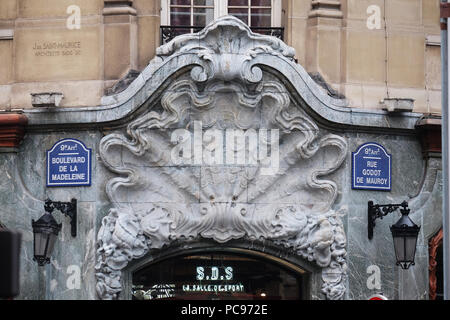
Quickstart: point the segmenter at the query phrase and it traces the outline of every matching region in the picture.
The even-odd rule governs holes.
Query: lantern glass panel
[[[46,254],[46,258],[50,258],[53,252],[54,247],[57,237],[58,236],[52,233],[50,234],[49,235],[48,242],[48,246]]]
[[[417,236],[406,236],[404,242],[405,240],[405,261],[409,261],[413,263],[415,254],[416,248]]]
[[[49,234],[47,233],[34,233],[34,255],[38,257],[45,257],[46,253],[46,247]]]
[[[401,261],[405,261],[405,238],[401,236],[395,236],[393,237],[394,243],[394,248],[396,256],[397,261],[399,262]]]

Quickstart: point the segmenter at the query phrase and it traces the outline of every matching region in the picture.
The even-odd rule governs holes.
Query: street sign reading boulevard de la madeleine
[[[47,187],[59,186],[60,187],[91,186],[91,149],[87,148],[82,142],[75,139],[64,139],[57,142],[51,149],[47,151]]]
[[[384,147],[379,144],[373,142],[369,142],[358,147],[357,151],[352,153],[352,189],[374,190],[391,191],[391,170],[392,166],[391,161],[391,155],[387,153]]]

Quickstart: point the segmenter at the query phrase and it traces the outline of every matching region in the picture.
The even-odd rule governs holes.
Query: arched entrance
[[[146,264],[135,269],[131,274],[131,299],[136,300],[229,300],[297,300],[308,299],[308,272],[293,264],[270,255],[249,250],[227,248],[225,249],[211,249],[199,251],[190,251]]]

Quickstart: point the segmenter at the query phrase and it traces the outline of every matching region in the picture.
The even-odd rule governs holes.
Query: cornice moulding
[[[0,40],[12,40],[14,37],[14,29],[0,29]]]
[[[137,15],[137,10],[131,7],[111,7],[109,8],[104,8],[103,11],[103,16],[118,15]]]
[[[137,13],[136,9],[132,7],[134,1],[130,0],[125,1],[123,0],[105,0],[104,3],[103,15],[105,16],[114,15],[137,15]]]
[[[25,134],[25,129],[27,125],[28,121],[27,117],[25,115],[16,113],[0,113],[0,148],[12,148],[13,151],[17,149]]]
[[[343,18],[343,14],[341,10],[341,5],[340,1],[324,0],[315,0],[317,1],[312,1],[311,6],[312,4],[312,8],[308,16],[310,18],[320,17],[331,18]]]

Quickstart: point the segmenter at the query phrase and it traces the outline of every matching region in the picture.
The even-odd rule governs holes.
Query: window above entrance
[[[282,39],[284,30],[281,26],[281,0],[161,0],[161,44],[167,43],[176,36],[183,34],[198,32],[215,19],[225,15],[233,15],[249,25],[253,32],[275,36]]]

